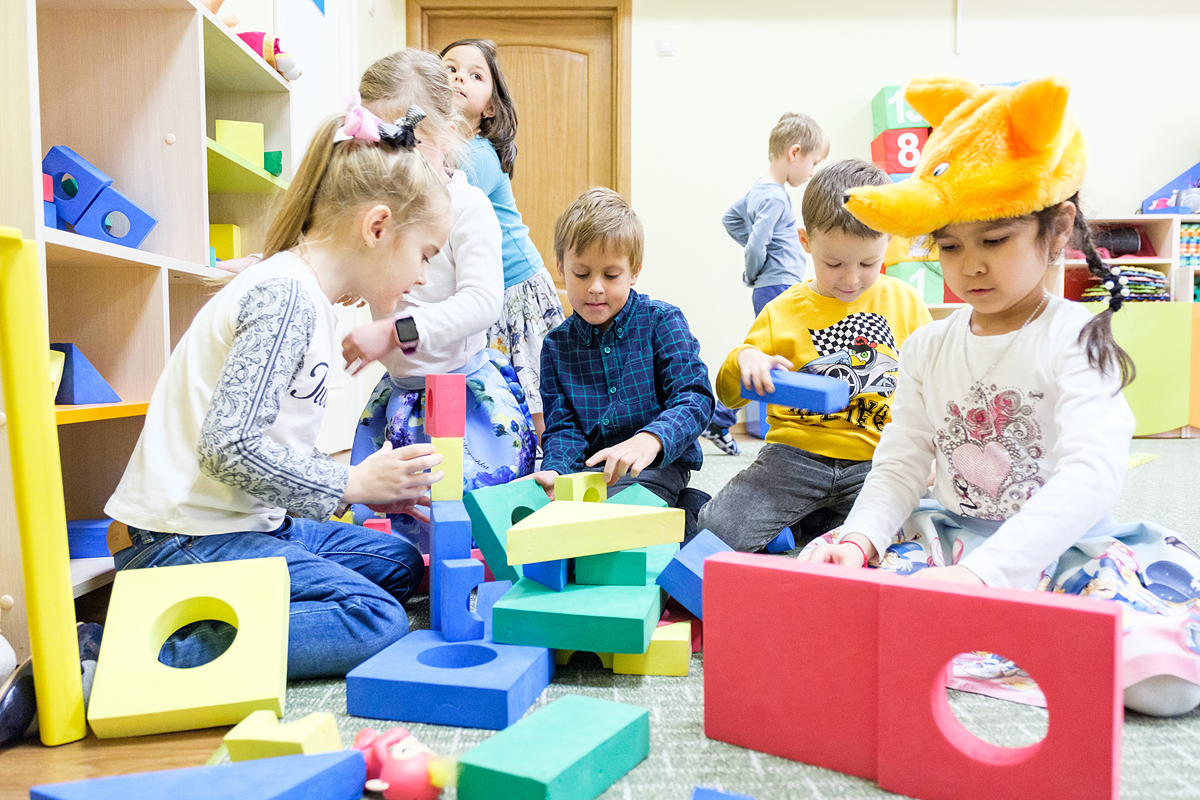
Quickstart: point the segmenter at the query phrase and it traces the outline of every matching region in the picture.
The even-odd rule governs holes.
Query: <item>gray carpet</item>
[[[577,654],[572,664],[561,668],[533,709],[571,692],[639,705],[650,710],[651,752],[648,758],[603,794],[603,798],[686,800],[696,785],[705,785],[766,800],[897,797],[872,782],[707,739],[703,731],[703,655],[695,654],[687,678],[612,675],[591,654]],[[1200,798],[1200,711],[1168,721],[1127,713],[1123,734],[1121,796],[1127,800],[1161,800],[1165,798]],[[1190,545],[1200,550],[1200,494],[1194,484],[1200,472],[1200,442],[1185,440],[1134,440],[1133,452],[1159,454],[1160,458],[1131,470],[1114,514],[1121,520],[1149,519],[1177,530]],[[1044,735],[1048,718],[1043,710],[958,692],[950,692],[951,704],[966,727],[986,741],[1009,746],[1027,745]],[[286,722],[317,710],[337,714],[343,739],[348,744],[361,727],[384,728],[396,724],[350,717],[345,712],[345,689],[343,681],[294,682],[288,687]],[[727,457],[705,442],[706,467],[692,477],[692,485],[712,493],[752,461],[760,443],[743,440],[743,455]],[[493,734],[488,731],[410,723],[407,727],[421,740],[441,754],[460,754]],[[414,628],[428,627],[427,602],[421,597],[409,605]],[[796,685],[796,692],[837,691],[837,687]]]

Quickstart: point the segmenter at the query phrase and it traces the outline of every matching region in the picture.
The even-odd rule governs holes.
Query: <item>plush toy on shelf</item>
[[[281,49],[278,39],[260,31],[236,33],[240,38],[255,52],[289,81],[293,81],[301,77],[302,73],[295,58]]]

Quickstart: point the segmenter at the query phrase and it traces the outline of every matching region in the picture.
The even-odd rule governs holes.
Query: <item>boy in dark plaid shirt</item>
[[[643,244],[641,224],[632,210],[616,192],[596,187],[581,194],[557,220],[555,232],[556,259],[574,314],[548,335],[543,344],[541,389],[545,412],[542,471],[533,476],[552,497],[555,476],[591,469],[604,472],[606,482],[617,490],[638,482],[672,505],[687,510],[687,536],[695,533],[695,514],[708,496],[687,486],[691,471],[702,467],[702,452],[696,439],[712,418],[714,399],[706,367],[699,357],[699,346],[679,308],[632,291],[640,272]]]

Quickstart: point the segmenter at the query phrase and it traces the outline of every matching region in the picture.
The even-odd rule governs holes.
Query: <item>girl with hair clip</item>
[[[441,478],[440,457],[425,443],[394,450],[389,446],[353,467],[341,465],[314,448],[326,405],[326,377],[336,355],[334,302],[344,296],[361,296],[380,309],[391,309],[412,286],[424,283],[426,265],[447,239],[451,207],[445,186],[414,146],[413,123],[386,126],[358,106],[322,122],[269,230],[263,260],[240,273],[202,308],[172,353],[153,394],[137,446],[105,513],[128,527],[129,543],[114,554],[117,570],[271,557],[285,557],[290,575],[291,605],[288,640],[288,677],[294,679],[341,675],[409,632],[403,601],[418,587],[424,569],[420,552],[406,540],[329,519],[350,502],[423,516],[418,506],[429,486]],[[185,627],[167,639],[159,659],[173,667],[197,666],[218,656],[232,643],[234,628],[206,620]]]
[[[507,355],[523,386],[539,439],[544,429],[540,383],[541,346],[547,334],[566,319],[556,288],[533,243],[517,209],[511,185],[516,155],[517,110],[498,64],[496,45],[487,39],[465,39],[451,43],[441,51],[442,62],[451,80],[454,101],[465,117],[469,128],[469,162],[465,167],[469,181],[482,190],[491,202],[501,225],[504,280],[504,296],[500,315],[486,334],[490,346]]]
[[[422,151],[448,187],[452,212],[449,240],[429,265],[427,282],[413,290],[392,313],[373,307],[376,321],[351,333],[343,342],[343,354],[349,369],[355,373],[372,360],[380,360],[389,371],[378,383],[359,421],[350,463],[360,463],[388,442],[397,447],[430,440],[424,429],[424,387],[426,374],[459,373],[466,375],[467,393],[463,473],[464,491],[504,483],[533,472],[536,437],[518,378],[502,355],[487,349],[485,332],[499,314],[502,292],[501,229],[491,205],[481,190],[469,184],[463,172],[446,167],[462,148],[464,121],[453,101],[449,79],[436,54],[408,48],[385,57],[368,68],[359,84],[366,106],[383,119],[403,116],[413,107],[426,113],[416,129],[418,151]],[[395,530],[426,546],[429,528],[409,514],[392,515]],[[370,510],[358,507],[355,515],[370,515]]]
[[[1096,254],[1077,198],[1087,159],[1082,136],[1067,105],[1068,88],[1056,77],[1031,81],[1015,88],[983,87],[954,77],[914,80],[905,98],[935,126],[911,180],[889,186],[854,188],[846,194],[846,208],[872,229],[903,236],[931,235],[939,248],[944,281],[968,306],[913,333],[902,350],[895,401],[864,486],[842,528],[810,543],[802,558],[854,567],[876,564],[923,578],[1077,594],[1125,603],[1125,706],[1143,713],[1166,717],[1188,712],[1200,704],[1200,557],[1170,531],[1151,523],[1120,524],[1110,515],[1123,483],[1135,420],[1120,390],[1136,376],[1130,357],[1113,340],[1110,321],[1129,295],[1118,267],[1107,268]],[[1108,288],[1108,307],[1095,316],[1081,305],[1050,295],[1043,287],[1048,266],[1071,242],[1085,251],[1089,268]],[[930,462],[935,462],[934,499],[922,501]]]

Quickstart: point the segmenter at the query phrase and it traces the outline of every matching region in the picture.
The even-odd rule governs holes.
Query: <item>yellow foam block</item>
[[[691,645],[690,620],[658,627],[652,636],[650,645],[645,654],[613,654],[613,674],[622,674],[684,676],[688,675],[691,658]]]
[[[512,565],[577,557],[682,541],[684,534],[684,511],[679,509],[586,502],[561,502],[557,500],[537,510],[510,528],[507,534],[507,561]]]
[[[438,468],[444,472],[443,478],[431,486],[431,500],[436,501],[453,501],[462,500],[463,494],[463,437],[431,437],[431,443],[435,446],[435,451],[444,457]]]
[[[264,162],[264,126],[260,123],[225,120],[217,119],[215,123],[216,141],[234,152],[252,164],[261,169]]]
[[[560,666],[567,665],[570,661],[572,656],[579,651],[571,650],[555,650],[555,654],[556,664]],[[600,660],[603,667],[607,669],[613,669],[614,658],[614,654],[610,653],[594,653]]]
[[[64,369],[66,353],[61,351],[50,350],[50,368],[51,396],[52,400],[57,394],[58,389]]]
[[[251,713],[226,734],[224,743],[233,762],[290,755],[311,755],[320,753],[341,751],[343,747],[334,714],[327,712],[312,713],[299,720],[285,724],[280,723],[272,711],[260,710]]]
[[[266,558],[120,571],[115,576],[87,719],[98,738],[144,735],[236,724],[253,711],[265,709],[280,717],[283,713],[286,682],[290,581],[285,558]],[[230,648],[209,663],[189,669],[174,669],[157,661],[164,641],[181,627],[202,620],[220,620],[238,629]]]
[[[217,258],[224,261],[242,257],[241,233],[239,226],[230,224],[210,224],[210,246],[215,249]]]
[[[602,472],[580,472],[556,477],[554,485],[554,500],[584,502],[604,502],[607,498],[607,487]]]
[[[1128,462],[1127,469],[1132,469],[1150,462],[1159,458],[1159,454],[1151,454],[1141,453],[1139,454],[1130,454]]]

